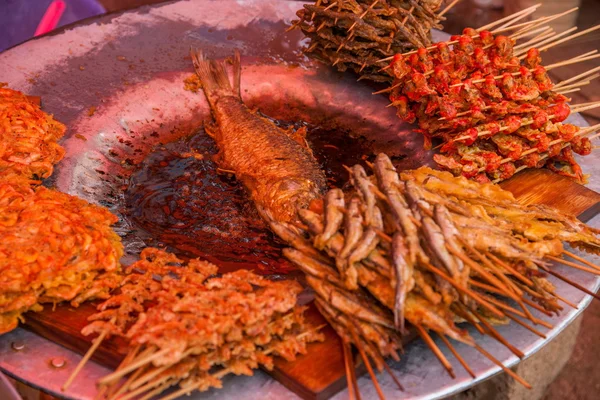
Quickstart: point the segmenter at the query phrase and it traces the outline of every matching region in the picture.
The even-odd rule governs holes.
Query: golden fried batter
[[[88,298],[106,298],[110,289],[116,287],[120,281],[115,275],[119,270],[119,260],[124,252],[118,235],[109,228],[118,218],[105,209],[72,196],[42,187],[33,190],[26,182],[2,182],[0,189],[0,334],[15,328],[22,312],[36,308],[40,302],[56,302],[73,300],[75,305]]]
[[[52,116],[42,111],[39,106],[29,101],[27,97],[20,92],[10,89],[0,87],[0,181],[11,180],[15,178],[34,179],[41,179],[49,177],[53,171],[53,165],[63,158],[65,151],[57,142],[64,134],[66,127],[59,122],[54,120]]]

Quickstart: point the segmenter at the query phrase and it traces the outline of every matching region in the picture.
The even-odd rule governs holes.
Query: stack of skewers
[[[196,390],[205,391],[212,387],[221,388],[221,378],[228,374],[251,375],[258,366],[268,369],[273,369],[273,356],[277,355],[293,361],[297,354],[305,354],[307,343],[324,339],[317,329],[311,329],[305,324],[303,316],[304,307],[296,307],[297,295],[303,290],[296,281],[270,281],[246,270],[242,270],[217,276],[218,267],[205,261],[193,260],[185,263],[172,254],[154,248],[146,248],[141,252],[140,260],[128,267],[118,292],[98,306],[98,312],[90,317],[90,324],[83,329],[83,335],[99,334],[93,345],[64,386],[68,387],[92,354],[107,336],[119,336],[126,340],[129,352],[117,370],[99,381],[101,398],[114,399],[151,398],[174,386],[179,386],[178,390],[162,398],[173,399]]]
[[[307,4],[296,13],[300,19],[292,24],[292,29],[298,27],[311,39],[306,53],[310,56],[337,67],[339,71],[352,70],[365,78],[377,81],[390,81],[392,77],[378,71],[378,59],[398,53],[402,53],[414,48],[431,45],[430,29],[441,28],[440,22],[444,20],[445,9],[438,13],[443,0],[318,0],[313,4]]]
[[[453,339],[472,346],[526,386],[525,382],[479,346],[468,332],[456,324],[467,321],[480,332],[496,339],[520,358],[524,354],[501,336],[493,325],[513,320],[539,336],[546,337],[534,325],[552,326],[532,315],[530,307],[548,315],[559,312],[565,304],[576,307],[557,294],[547,275],[554,275],[593,296],[599,297],[549,268],[549,263],[554,261],[599,275],[600,268],[564,249],[562,241],[599,255],[600,251],[600,232],[580,222],[575,218],[543,206],[519,204],[511,194],[492,184],[482,184],[424,167],[398,174],[387,155],[379,154],[373,166],[374,175],[369,176],[359,164],[350,169],[352,189],[347,194],[338,189],[331,189],[320,202],[313,203],[309,209],[299,211],[303,236],[288,231],[283,235],[293,248],[284,250],[284,254],[307,274],[307,282],[315,290],[317,307],[344,340],[347,358],[350,344],[356,346],[380,394],[371,363],[380,370],[388,369],[384,358],[398,358],[402,336],[411,330],[421,336],[453,377],[453,367],[430,337],[430,331],[438,334],[465,369],[474,376],[473,372],[448,339]],[[587,265],[582,265],[562,259],[565,254]]]
[[[502,20],[478,29],[466,28],[461,35],[452,36],[451,40],[379,60],[390,64],[380,69],[395,77],[392,86],[376,93],[390,92],[391,105],[397,108],[397,115],[409,123],[417,122],[425,140],[425,146],[430,148],[433,139],[441,139],[440,153],[433,158],[438,165],[454,174],[476,179],[483,182],[505,180],[521,169],[546,167],[582,182],[584,176],[573,154],[586,155],[592,151],[591,139],[598,126],[583,129],[564,122],[571,113],[584,111],[600,106],[600,102],[569,106],[566,95],[598,77],[596,68],[555,85],[546,73],[550,70],[600,57],[596,50],[552,65],[542,66],[540,54],[550,48],[600,28],[598,26],[573,34],[573,28],[556,35],[546,23],[574,10],[525,23],[514,24],[523,14],[509,17],[508,22]],[[517,45],[517,39],[531,38],[525,42]],[[511,30],[515,31],[507,37],[501,34]]]

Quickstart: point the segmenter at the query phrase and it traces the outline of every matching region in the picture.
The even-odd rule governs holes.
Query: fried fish
[[[268,222],[286,222],[295,221],[298,208],[307,208],[310,201],[321,196],[326,187],[326,180],[324,174],[313,157],[304,138],[296,140],[272,122],[250,111],[241,98],[240,91],[241,69],[239,52],[236,51],[233,63],[233,88],[229,80],[224,63],[205,59],[201,52],[192,50],[192,57],[196,73],[199,77],[215,121],[215,130],[211,133],[219,147],[218,163],[222,169],[234,171],[236,178],[246,187],[260,214]]]

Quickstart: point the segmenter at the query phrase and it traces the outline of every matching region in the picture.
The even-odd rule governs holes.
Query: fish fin
[[[233,89],[229,80],[225,66],[225,62],[218,62],[214,60],[210,60],[206,59],[201,50],[191,48],[190,53],[196,73],[200,79],[202,87],[209,102],[213,106],[216,99],[225,96],[232,96],[240,99],[239,86],[239,81],[241,77],[240,57],[237,51],[234,60],[234,87]]]

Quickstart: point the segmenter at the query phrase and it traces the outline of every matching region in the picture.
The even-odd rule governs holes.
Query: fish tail
[[[225,61],[218,62],[218,61],[206,59],[201,50],[191,48],[190,53],[192,58],[195,71],[199,78],[204,92],[212,108],[218,98],[226,96],[232,96],[237,98],[241,98],[240,92],[241,68],[240,53],[236,48],[233,60],[233,88],[226,70]]]

